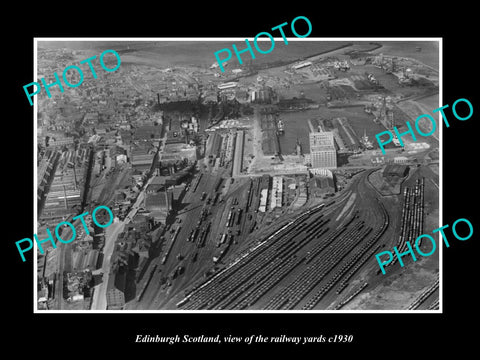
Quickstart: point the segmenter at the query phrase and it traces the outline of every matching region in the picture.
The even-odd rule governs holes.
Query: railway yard
[[[235,310],[301,310],[324,309],[341,305],[348,297],[382,283],[383,275],[379,273],[374,256],[382,247],[396,245],[401,247],[412,232],[420,231],[423,197],[424,178],[420,169],[410,176],[415,186],[405,188],[406,200],[403,207],[398,207],[399,198],[384,198],[368,183],[368,177],[375,169],[369,169],[354,176],[347,190],[326,202],[311,206],[309,210],[280,215],[274,223],[266,227],[260,226],[266,218],[257,211],[259,199],[258,192],[266,178],[259,177],[239,180],[237,184],[224,183],[222,177],[203,174],[194,179],[183,200],[187,206],[179,211],[178,217],[164,241],[162,254],[150,265],[156,269],[137,299],[127,304],[127,309]],[[203,191],[209,193],[211,197],[221,199],[207,205],[208,199],[201,200]],[[431,194],[427,202],[434,204]],[[423,288],[419,283],[417,292]],[[363,284],[360,290],[357,283]]]
[[[400,252],[407,251],[406,243],[439,227],[439,133],[416,142],[404,137],[405,147],[388,143],[385,156],[373,141],[375,133],[398,126],[400,130],[438,100],[439,71],[412,58],[419,47],[404,57],[383,55],[381,43],[344,43],[300,57],[298,61],[273,63],[257,69],[247,66],[218,74],[218,70],[204,65],[186,65],[164,68],[156,56],[156,46],[124,50],[125,65],[108,79],[106,90],[87,89],[72,99],[97,98],[94,108],[69,130],[83,134],[81,152],[75,150],[79,139],[65,138],[54,125],[50,107],[44,111],[44,135],[51,131],[63,148],[43,149],[39,164],[39,217],[43,230],[66,211],[70,216],[98,205],[110,206],[116,216],[114,230],[105,233],[96,227],[91,237],[82,234],[82,245],[61,245],[39,261],[38,273],[44,308],[59,309],[204,311],[209,310],[281,311],[286,310],[436,310],[440,309],[439,253],[413,261],[405,255],[403,268],[395,257],[383,275],[374,255],[395,245]],[[67,279],[93,279],[81,288]],[[64,105],[63,113],[75,112],[73,106]],[[419,244],[426,253],[430,244]],[[70,192],[77,197],[67,201]],[[56,117],[68,124],[67,117]]]

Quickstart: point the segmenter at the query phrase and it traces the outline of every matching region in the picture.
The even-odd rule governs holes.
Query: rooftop
[[[332,145],[318,145],[310,148],[311,153],[315,152],[326,151],[335,151],[335,147]]]

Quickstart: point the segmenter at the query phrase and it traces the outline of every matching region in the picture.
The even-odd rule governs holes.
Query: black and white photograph
[[[358,2],[264,4],[266,12],[257,3],[137,3],[95,4],[32,4],[8,14],[15,22],[4,21],[4,151],[3,164],[4,294],[5,351],[31,348],[36,356],[111,358],[213,357],[241,355],[289,358],[435,356],[452,349],[465,357],[476,343],[475,298],[478,252],[477,174],[478,100],[474,9],[472,5]]]
[[[50,230],[58,239],[40,243],[36,253],[37,310],[151,310],[260,310],[361,310],[439,310],[440,304],[438,238],[414,240],[439,228],[439,176],[441,165],[439,149],[439,109],[441,39],[337,39],[271,39],[223,42],[207,39],[149,40],[36,40],[38,93],[35,97],[37,124],[37,239],[47,239]],[[468,104],[458,104],[459,113],[468,114]]]

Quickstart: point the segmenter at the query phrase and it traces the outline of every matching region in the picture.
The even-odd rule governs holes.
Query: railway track
[[[284,273],[287,269],[292,270],[298,263],[294,258],[294,254],[306,243],[314,239],[327,223],[319,212],[324,206],[323,204],[306,212],[269,235],[262,241],[249,249],[221,271],[189,293],[184,299],[177,303],[177,307],[185,309],[200,309],[204,308],[211,309],[229,307],[234,303],[243,304],[253,301],[258,296],[250,289],[257,288],[259,292],[266,290],[259,285],[272,284],[277,275]],[[271,268],[271,263],[277,264]]]
[[[404,189],[404,201],[402,209],[402,216],[400,234],[397,244],[397,248],[400,254],[407,249],[407,241],[412,242],[423,233],[424,213],[424,194],[425,178],[421,178],[416,180],[414,187]],[[391,266],[397,262],[398,258],[395,252],[394,259],[386,266]],[[421,246],[421,239],[419,242],[419,246]]]
[[[439,288],[439,278],[437,278],[437,280],[427,289],[408,307],[408,310],[415,310],[432,294]],[[439,303],[439,299],[438,299],[429,307],[437,307]]]
[[[177,303],[177,307],[185,310],[246,309],[256,306],[258,302],[266,296],[270,297],[268,302],[261,307],[266,310],[287,310],[296,308],[322,282],[326,283],[310,297],[302,309],[312,309],[334,286],[338,285],[337,294],[348,286],[348,282],[354,275],[372,256],[378,249],[377,241],[384,233],[389,223],[388,215],[383,205],[377,199],[382,219],[380,228],[375,230],[360,219],[358,211],[354,211],[343,225],[335,229],[328,228],[331,218],[326,216],[328,206],[333,203],[321,204],[266,235],[262,239],[238,256],[224,268],[187,292],[184,298]],[[280,283],[285,281],[293,273],[295,277],[278,291]],[[253,204],[248,196],[247,206]],[[250,190],[256,187],[251,183]],[[305,252],[306,247],[310,248]]]

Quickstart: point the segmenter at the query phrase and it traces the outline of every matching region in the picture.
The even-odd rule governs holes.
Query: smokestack
[[[157,93],[157,102],[159,106],[160,104],[160,95],[161,94]]]

